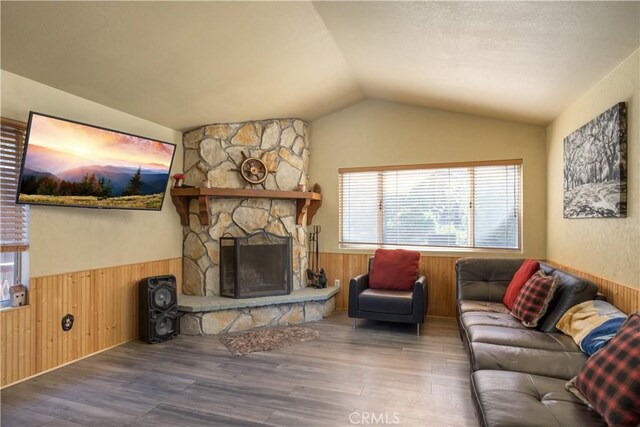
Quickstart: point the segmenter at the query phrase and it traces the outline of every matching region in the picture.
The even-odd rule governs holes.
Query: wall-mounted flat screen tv
[[[30,112],[25,147],[16,202],[22,204],[118,209],[161,210],[176,146],[173,144],[39,113]]]

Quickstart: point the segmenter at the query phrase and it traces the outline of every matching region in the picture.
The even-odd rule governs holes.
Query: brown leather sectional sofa
[[[575,304],[596,298],[598,289],[594,283],[543,263],[539,264],[546,274],[559,277],[559,286],[545,315],[536,329],[527,328],[511,315],[501,301],[509,282],[522,263],[523,259],[463,258],[456,263],[457,285],[457,316],[461,338],[469,352],[471,363],[471,390],[480,426],[545,426],[602,426],[606,425],[601,417],[565,389],[565,383],[579,372],[587,357],[570,337],[558,331],[554,326],[566,311]]]

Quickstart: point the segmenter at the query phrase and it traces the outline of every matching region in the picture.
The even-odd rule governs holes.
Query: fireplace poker
[[[309,263],[308,267],[308,271],[313,272],[313,233],[309,233],[308,252],[308,263]]]
[[[315,285],[315,277],[314,264],[313,266],[314,260],[314,255],[313,251],[314,247],[313,245],[314,237],[314,233],[310,231],[309,235],[308,250],[308,266],[306,271],[307,277],[308,285],[312,286]]]
[[[313,228],[315,236],[315,252],[314,273],[315,271],[316,273],[319,268],[319,234],[321,231],[321,226],[317,225],[313,227]]]
[[[319,287],[319,279],[323,275],[326,283],[326,276],[323,270],[319,272],[319,234],[321,231],[321,226],[313,226],[312,230],[309,234],[309,239],[308,254],[309,266],[307,269],[307,278],[310,286]]]

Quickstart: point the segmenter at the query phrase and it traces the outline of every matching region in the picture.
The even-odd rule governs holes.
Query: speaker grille
[[[177,333],[177,318],[174,314],[162,313],[155,319],[151,321],[155,336],[160,339],[165,339]]]
[[[156,276],[143,279],[139,285],[139,317],[140,335],[143,340],[150,343],[155,343],[164,341],[177,335],[179,331],[179,317],[177,309],[176,281],[174,276]]]
[[[171,306],[176,304],[176,295],[175,287],[168,285],[164,284],[155,287],[150,291],[152,295],[151,299],[152,303],[151,308],[158,310],[165,310]]]

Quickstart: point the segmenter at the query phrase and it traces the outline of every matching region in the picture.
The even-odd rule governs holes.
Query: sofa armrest
[[[420,276],[416,281],[414,285],[412,303],[412,311],[414,320],[418,323],[423,323],[427,311],[428,299],[427,280],[425,276]]]
[[[358,307],[358,297],[361,292],[368,288],[369,284],[369,274],[362,274],[351,279],[349,285],[349,304],[348,311],[349,317],[357,317]]]

